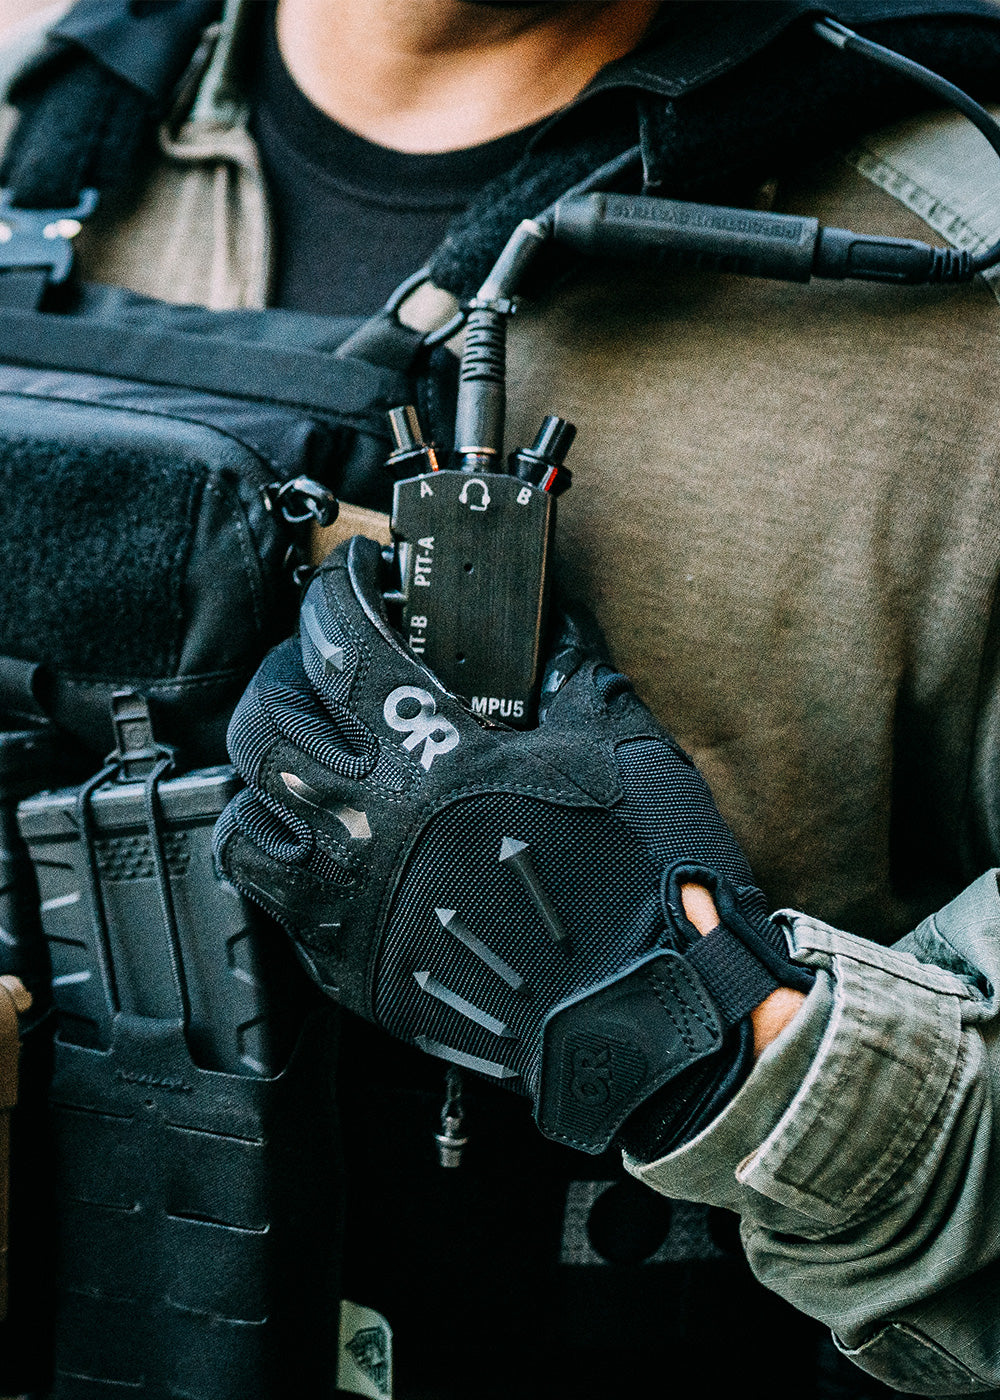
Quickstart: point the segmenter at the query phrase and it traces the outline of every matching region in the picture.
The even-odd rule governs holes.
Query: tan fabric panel
[[[19,1045],[18,1032],[18,1015],[30,1008],[31,998],[18,978],[9,976],[0,976],[0,1319],[7,1313],[7,1274],[9,1183],[10,1115],[17,1098]]]
[[[388,546],[391,542],[388,515],[342,501],[336,522],[326,527],[313,526],[309,554],[311,564],[319,564],[339,543],[356,535],[362,535]]]
[[[972,252],[981,252],[1000,238],[1000,160],[979,131],[958,112],[946,110],[896,124],[867,137],[846,158],[859,172],[923,219],[927,225],[949,243]],[[1000,301],[1000,271],[993,269],[985,276]],[[1000,116],[1000,108],[992,107],[993,116]]]
[[[221,128],[191,122],[175,137],[160,133],[165,160],[155,170],[138,204],[112,224],[111,216],[99,210],[83,230],[77,243],[83,274],[93,281],[124,285],[144,294],[177,303],[200,303],[216,310],[265,306],[271,261],[270,224],[255,145],[243,128]]]
[[[885,940],[900,935],[986,867],[988,811],[968,801],[970,783],[989,792],[977,730],[995,642],[990,613],[1000,564],[997,305],[983,283],[956,289],[912,289],[829,283],[802,286],[692,273],[639,275],[625,268],[581,279],[548,302],[522,308],[511,329],[510,446],[530,440],[546,411],[577,422],[573,488],[559,503],[558,570],[568,595],[592,603],[622,667],[703,768],[772,902],[804,908],[838,926]],[[778,195],[777,206],[850,227],[927,236],[914,216],[841,163]]]

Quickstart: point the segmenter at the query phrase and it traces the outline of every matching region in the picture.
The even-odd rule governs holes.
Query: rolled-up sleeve
[[[764,1053],[727,1110],[687,1146],[651,1164],[625,1159],[632,1173],[666,1195],[724,1206],[740,1213],[742,1239],[750,1265],[763,1283],[830,1327],[838,1347],[860,1366],[896,1388],[927,1395],[1000,1394],[1000,1029],[995,987],[1000,987],[1000,900],[996,872],[990,872],[892,949],[885,949],[791,911],[783,913],[794,958],[816,970],[816,983],[796,1018]]]

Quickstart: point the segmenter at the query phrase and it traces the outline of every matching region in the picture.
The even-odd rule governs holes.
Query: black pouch
[[[126,686],[150,699],[161,739],[182,749],[187,764],[223,761],[225,728],[232,708],[267,648],[294,630],[298,596],[293,578],[312,518],[336,513],[335,491],[361,504],[383,505],[387,497],[385,410],[414,393],[405,375],[331,353],[345,327],[324,318],[280,313],[212,313],[154,303],[113,288],[82,294],[82,313],[70,315],[9,311],[0,313],[0,658],[0,711],[21,716],[47,715],[102,757],[112,746],[108,703],[112,690]]]
[[[273,1080],[220,1073],[197,1068],[175,1022],[119,1014],[109,1051],[56,1042],[51,1108],[56,1193],[63,1223],[56,1272],[56,1367],[49,1400],[91,1400],[121,1393],[200,1400],[270,1400],[283,1394],[322,1397],[332,1394],[336,1364],[339,1259],[337,1241],[341,1200],[333,1109],[331,1007],[307,1024],[288,1066]]]

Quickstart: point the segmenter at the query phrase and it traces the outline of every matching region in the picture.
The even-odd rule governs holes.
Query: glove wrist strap
[[[621,975],[564,1002],[549,1013],[544,1024],[541,1078],[536,1103],[536,1121],[546,1135],[592,1154],[603,1151],[635,1108],[680,1073],[716,1052],[723,1043],[724,1027],[702,978],[681,953],[661,948]]]

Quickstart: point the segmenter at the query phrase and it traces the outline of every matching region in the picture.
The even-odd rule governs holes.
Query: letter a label
[[[433,491],[429,483],[425,480],[421,480],[420,494],[422,498],[426,496],[433,496]]]

